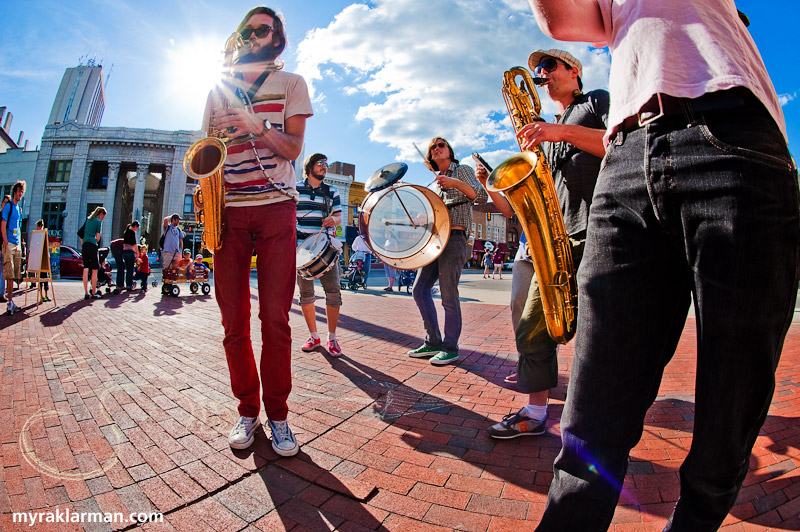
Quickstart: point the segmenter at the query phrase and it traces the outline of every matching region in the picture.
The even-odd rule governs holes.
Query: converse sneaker
[[[255,431],[260,425],[260,420],[256,417],[251,417],[241,416],[238,421],[231,430],[229,437],[229,444],[232,449],[246,449],[253,443],[255,435]]]
[[[22,311],[22,309],[12,301],[9,301],[8,304],[10,308],[12,314],[15,313]]]
[[[328,352],[332,357],[337,358],[342,355],[342,351],[336,339],[327,341]]]
[[[535,436],[544,434],[546,431],[546,418],[540,421],[530,418],[523,414],[524,408],[518,412],[506,415],[502,421],[490,427],[488,431],[491,437],[498,439],[512,439],[521,436]]]
[[[515,371],[504,378],[504,382],[514,384],[518,383],[517,382],[517,372]]]
[[[296,455],[299,450],[299,446],[288,424],[287,420],[277,421],[269,420],[269,425],[272,435],[272,448],[279,455],[287,457]]]
[[[317,349],[321,346],[321,338],[316,338],[310,337],[306,343],[301,346],[301,350],[305,352],[309,352],[313,351]]]
[[[459,358],[458,352],[452,352],[440,351],[429,360],[432,365],[441,366],[456,362]]]
[[[92,298],[97,299],[102,299],[102,295],[99,290],[96,290],[92,296]]]
[[[423,345],[415,349],[411,350],[407,352],[408,356],[414,358],[426,358],[432,356],[441,350],[438,348],[429,347],[423,344]]]

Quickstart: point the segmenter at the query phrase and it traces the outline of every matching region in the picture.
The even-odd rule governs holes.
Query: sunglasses
[[[436,149],[434,148],[439,148],[441,149],[446,147],[447,145],[447,144],[441,141],[437,143],[436,143],[431,146],[431,150]]]
[[[543,72],[550,73],[554,71],[558,68],[559,61],[553,58],[547,58],[541,62],[535,67],[534,72],[534,76],[540,76]],[[571,69],[572,67],[566,63],[562,61],[567,69]]]
[[[316,164],[317,166],[328,167],[328,163],[326,161],[320,160],[321,161],[317,161]]]
[[[242,38],[242,39],[246,40],[250,39],[251,35],[255,34],[257,38],[263,38],[267,37],[270,33],[274,31],[274,28],[268,25],[262,25],[256,28],[244,28],[239,32]]]

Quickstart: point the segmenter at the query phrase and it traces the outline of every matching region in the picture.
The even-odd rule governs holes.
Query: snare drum
[[[398,185],[394,184],[408,171],[405,163],[392,163],[381,168],[367,180],[365,189],[369,194],[359,208],[359,231],[366,239],[374,253],[385,263],[395,268],[405,270],[418,269],[434,261],[444,250],[450,235],[450,220],[448,211],[444,203],[436,193],[425,187],[408,184]]]
[[[338,255],[338,250],[333,244],[331,236],[324,232],[320,232],[307,238],[298,245],[296,255],[296,268],[299,275],[306,280],[312,280],[320,277],[335,265]]]

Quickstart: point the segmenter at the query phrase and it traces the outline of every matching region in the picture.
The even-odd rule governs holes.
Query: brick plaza
[[[462,358],[457,365],[433,367],[424,359],[409,359],[404,352],[421,344],[422,324],[410,295],[345,291],[338,335],[345,355],[338,359],[299,350],[308,333],[296,301],[292,309],[294,382],[289,419],[302,448],[296,458],[278,458],[262,428],[250,450],[232,451],[226,437],[238,414],[230,389],[218,307],[213,296],[191,296],[183,285],[181,297],[162,297],[157,288],[144,295],[134,292],[96,301],[84,301],[81,283],[55,282],[59,308],[27,306],[24,313],[0,317],[0,531],[14,530],[293,531],[532,531],[544,509],[554,459],[560,447],[559,424],[572,357],[572,345],[559,349],[560,383],[552,398],[547,435],[504,441],[492,440],[484,429],[524,404],[527,398],[502,381],[516,364],[508,306],[470,301],[463,302]],[[612,531],[661,531],[679,493],[678,469],[691,443],[696,332],[690,317],[674,360],[668,365],[657,400],[648,413],[642,439],[633,451]],[[776,378],[776,389],[769,415],[756,443],[742,491],[722,530],[800,530],[800,324],[791,327]],[[68,510],[72,512],[160,512],[163,523],[13,524],[12,512],[52,512]],[[258,332],[257,291],[252,289],[252,330]],[[318,324],[324,335],[324,299],[317,299]]]

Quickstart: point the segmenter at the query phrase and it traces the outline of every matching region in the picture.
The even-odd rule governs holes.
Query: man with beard
[[[524,139],[523,147],[528,150],[541,143],[550,165],[567,233],[570,239],[575,269],[579,266],[586,237],[586,230],[592,197],[604,150],[603,141],[609,107],[609,93],[603,89],[582,93],[582,64],[571,54],[563,50],[551,49],[532,52],[528,62],[534,75],[556,106],[557,112],[554,123],[534,122],[521,128],[518,134]],[[520,253],[512,268],[512,315],[519,358],[516,377],[517,390],[528,394],[528,404],[517,412],[509,414],[500,422],[488,428],[490,435],[498,440],[545,434],[549,391],[558,384],[557,344],[548,334],[538,281],[527,253]],[[491,196],[506,217],[511,209],[505,199],[495,192]],[[479,164],[478,179],[485,184],[486,172]],[[520,245],[520,250],[527,250],[527,246]]]
[[[305,181],[296,184],[299,195],[297,229],[298,244],[309,238],[316,239],[325,237],[318,234],[323,231],[335,239],[335,228],[341,224],[342,207],[338,189],[323,182],[328,168],[326,155],[315,153],[307,158],[304,164]],[[326,297],[326,314],[328,331],[327,352],[334,358],[341,357],[342,351],[336,336],[339,312],[342,303],[341,294],[339,263],[337,259],[319,279]],[[301,348],[305,353],[321,349],[321,339],[317,331],[314,286],[314,280],[305,279],[298,272],[297,283],[300,294],[299,302],[310,333],[310,338]]]
[[[294,291],[296,242],[295,233],[297,191],[291,163],[302,151],[306,121],[313,113],[305,81],[299,75],[283,72],[277,59],[286,46],[283,18],[270,8],[257,6],[247,13],[237,30],[245,45],[234,51],[231,68],[233,80],[227,80],[230,89],[224,96],[231,105],[221,105],[218,90],[209,97],[204,120],[206,130],[210,124],[230,138],[224,170],[225,202],[221,248],[214,255],[215,291],[225,333],[223,343],[230,373],[232,390],[239,403],[240,418],[230,432],[229,443],[233,449],[245,449],[253,443],[259,420],[261,391],[272,437],[272,448],[281,456],[294,456],[300,449],[287,421],[288,411],[287,400],[291,390],[291,332],[288,316]],[[257,255],[258,299],[262,341],[259,378],[250,336],[250,263],[254,250]]]

